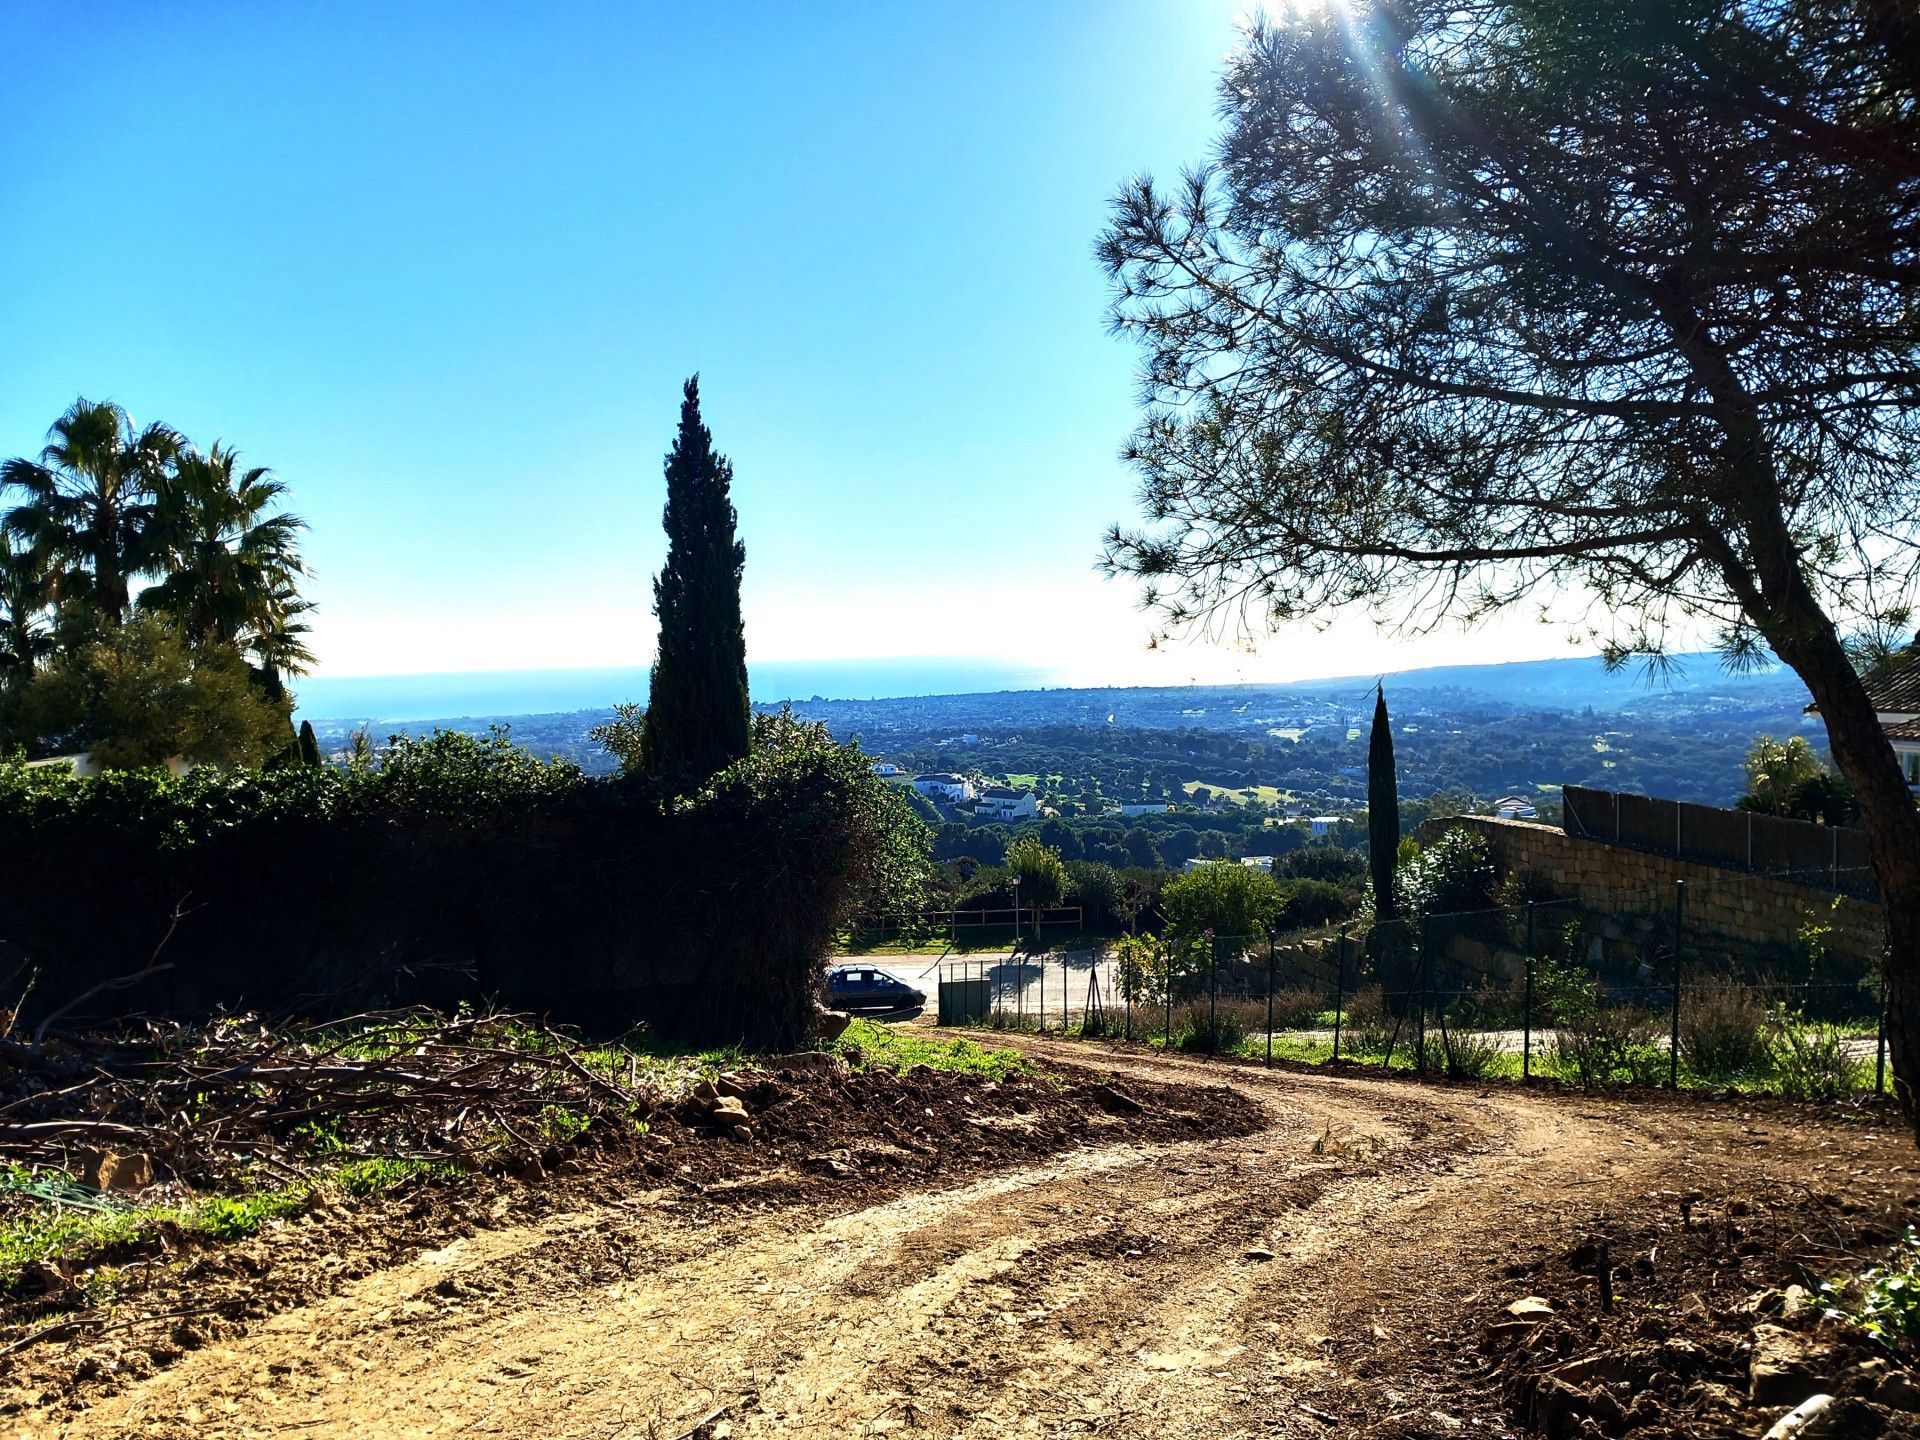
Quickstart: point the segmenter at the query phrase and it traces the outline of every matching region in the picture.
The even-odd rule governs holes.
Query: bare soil
[[[1747,1338],[1785,1282],[1851,1268],[1900,1234],[1920,1192],[1912,1145],[1891,1109],[1667,1098],[1607,1099],[1286,1071],[1023,1038],[1069,1084],[988,1084],[949,1076],[781,1078],[749,1098],[756,1141],[743,1146],[672,1115],[632,1147],[568,1147],[537,1175],[489,1178],[356,1207],[324,1205],[248,1243],[162,1257],[124,1311],[197,1311],[108,1331],[97,1318],[0,1358],[0,1435],[679,1437],[854,1434],[1206,1436],[1759,1435],[1784,1408],[1747,1401]],[[1905,1412],[1875,1400],[1886,1363],[1813,1330],[1855,1433],[1915,1433]],[[1515,1339],[1504,1307],[1534,1294],[1555,1313]],[[1598,1282],[1603,1244],[1615,1307],[1602,1310]]]

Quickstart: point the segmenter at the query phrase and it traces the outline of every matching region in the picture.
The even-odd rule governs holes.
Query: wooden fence
[[[1563,826],[1566,834],[1728,869],[1743,870],[1866,899],[1877,897],[1864,831],[1644,796],[1567,785],[1563,791]]]

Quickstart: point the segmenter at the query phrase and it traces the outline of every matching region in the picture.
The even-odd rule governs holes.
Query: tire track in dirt
[[[720,1408],[735,1437],[869,1434],[1219,1436],[1357,1432],[1434,1408],[1433,1341],[1524,1236],[1551,1234],[1606,1206],[1644,1203],[1649,1192],[1793,1166],[1782,1132],[1704,1110],[1666,1111],[1509,1091],[1388,1084],[1023,1041],[1035,1054],[1084,1064],[1096,1057],[1123,1076],[1230,1084],[1267,1103],[1273,1123],[1241,1140],[1089,1149],[968,1184],[836,1213],[824,1204],[718,1214],[659,1192],[533,1225],[479,1234],[200,1352],[59,1424],[20,1432],[74,1436],[333,1436],[677,1437]],[[1837,1164],[1885,1160],[1858,1136],[1823,1140]]]

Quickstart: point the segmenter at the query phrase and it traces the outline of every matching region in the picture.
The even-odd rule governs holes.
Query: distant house
[[[899,776],[902,772],[899,766],[891,762],[881,761],[875,761],[872,768],[875,775],[882,778],[891,778]]]
[[[975,791],[971,781],[964,776],[954,773],[941,772],[924,774],[915,777],[912,783],[915,789],[930,798],[950,804],[958,804],[974,798]]]
[[[1533,820],[1538,818],[1537,806],[1531,800],[1518,796],[1505,796],[1493,802],[1493,813],[1499,818],[1511,820]]]
[[[1267,855],[1265,856],[1245,856],[1241,858],[1239,863],[1243,866],[1256,869],[1262,869],[1273,872],[1277,857]]]
[[[1307,823],[1310,835],[1321,836],[1328,834],[1339,821],[1341,816],[1322,816],[1308,817]]]
[[[1036,817],[1039,809],[1035,794],[1002,786],[989,786],[980,792],[974,811],[976,819],[995,820],[1015,820]]]
[[[1158,802],[1124,803],[1105,807],[1103,813],[1110,816],[1135,817],[1143,815],[1166,813],[1172,809],[1171,802],[1159,801]]]

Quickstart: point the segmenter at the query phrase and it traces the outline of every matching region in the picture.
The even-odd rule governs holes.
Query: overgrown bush
[[[1724,1077],[1748,1074],[1766,1067],[1769,1057],[1766,1007],[1752,989],[1726,976],[1713,976],[1682,987],[1679,1032],[1680,1056],[1694,1073],[1706,1077]]]
[[[1422,847],[1396,878],[1396,891],[1400,910],[1411,915],[1442,915],[1491,909],[1495,904],[1496,873],[1484,836],[1458,827],[1446,829],[1430,843]]]
[[[835,745],[823,729],[779,714],[756,722],[754,752],[687,797],[670,796],[633,777],[589,780],[571,765],[538,760],[500,735],[398,738],[366,768],[298,767],[266,772],[119,772],[88,780],[0,764],[0,864],[36,883],[0,890],[0,930],[38,973],[27,1013],[45,1012],[104,980],[140,971],[180,912],[163,958],[173,968],[103,1001],[135,1009],[189,1011],[244,1004],[263,1009],[496,998],[607,1030],[643,1022],[698,1039],[788,1045],[805,1036],[822,959],[836,931],[860,909],[910,907],[924,865],[926,832],[855,748]]]

